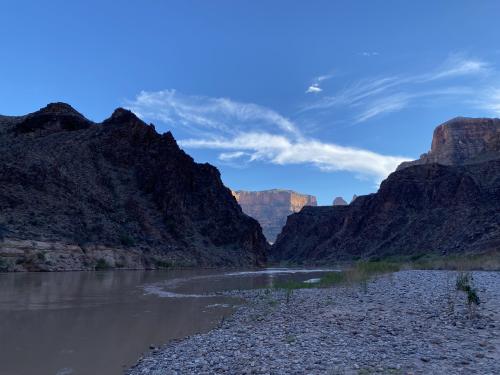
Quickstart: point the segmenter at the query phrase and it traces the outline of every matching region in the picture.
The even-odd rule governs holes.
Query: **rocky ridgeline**
[[[277,236],[280,232],[286,221],[287,216],[293,213],[298,212],[305,206],[317,206],[316,197],[310,195],[300,194],[290,190],[273,189],[264,191],[253,192],[247,191],[233,191],[233,194],[245,213],[254,218],[261,224],[264,234],[269,242],[274,242]]]
[[[261,265],[265,263],[267,244],[258,223],[244,214],[229,190],[223,185],[218,169],[208,164],[198,164],[180,149],[170,132],[161,135],[156,132],[154,126],[145,124],[131,112],[123,109],[116,109],[111,117],[99,124],[91,122],[66,103],[54,103],[32,114],[16,117],[0,116],[0,270],[69,270],[114,267],[137,268],[151,268],[175,266],[190,266]]]
[[[305,207],[301,212],[289,216],[286,225],[271,250],[271,257],[278,261],[282,260],[306,263],[311,262],[327,262],[347,259],[377,257],[391,255],[412,255],[424,253],[448,254],[473,251],[498,251],[500,247],[500,149],[498,139],[500,119],[455,119],[438,127],[434,133],[432,150],[416,162],[406,163],[384,181],[377,193],[358,197],[349,205],[328,207]]]

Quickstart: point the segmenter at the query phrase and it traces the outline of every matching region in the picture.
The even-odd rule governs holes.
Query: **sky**
[[[288,189],[315,195],[321,205],[331,204],[335,196],[344,196],[348,202],[353,195],[372,194],[401,161],[417,158],[429,149],[433,130],[439,124],[457,116],[500,117],[500,29],[498,25],[500,1],[431,0],[411,1],[392,0],[298,1],[247,0],[175,1],[159,0],[101,1],[48,1],[2,0],[0,4],[0,115],[20,115],[35,111],[50,102],[67,102],[93,121],[102,122],[117,107],[129,108],[160,132],[172,131],[180,146],[198,162],[208,162],[218,167],[225,185],[236,190]]]

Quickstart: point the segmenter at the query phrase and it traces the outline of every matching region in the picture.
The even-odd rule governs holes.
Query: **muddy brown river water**
[[[229,315],[242,300],[221,296],[215,294],[225,290],[270,287],[277,282],[292,280],[304,281],[319,277],[326,270],[296,270],[283,268],[254,271],[242,270],[115,271],[87,272],[0,274],[0,375],[117,375],[130,366],[152,345],[160,345],[174,339],[209,330],[218,325],[223,317]]]

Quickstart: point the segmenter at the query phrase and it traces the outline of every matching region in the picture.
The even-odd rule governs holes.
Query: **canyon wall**
[[[223,185],[218,169],[208,164],[198,164],[179,148],[171,133],[158,134],[153,125],[146,124],[129,111],[122,109],[115,110],[111,117],[99,124],[91,122],[66,103],[54,103],[32,114],[15,117],[0,116],[0,270],[32,270],[93,269],[97,267],[146,268],[189,266],[244,266],[263,265],[266,261],[267,244],[258,222],[244,214],[229,190]]]
[[[426,253],[448,254],[468,252],[498,251],[500,247],[500,150],[497,137],[499,119],[457,119],[439,126],[434,133],[432,150],[416,162],[405,163],[382,183],[377,193],[358,197],[347,206],[305,207],[301,212],[291,215],[271,251],[271,258],[276,261],[284,260],[300,263],[325,263],[343,260],[374,258],[392,255],[412,255]]]
[[[286,221],[287,216],[293,213],[298,212],[305,206],[316,206],[317,202],[315,197],[310,195],[300,194],[290,190],[273,189],[264,191],[253,192],[247,191],[233,191],[233,194],[245,213],[254,218],[261,224],[264,234],[269,242],[273,243],[280,232]]]

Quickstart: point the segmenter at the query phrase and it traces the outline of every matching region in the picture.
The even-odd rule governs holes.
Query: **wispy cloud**
[[[152,92],[143,91],[133,100],[128,102],[128,107],[144,119],[160,121],[174,128],[181,128],[189,134],[178,142],[184,147],[217,150],[219,163],[240,167],[256,162],[280,165],[298,164],[309,165],[324,171],[348,171],[356,176],[367,177],[378,183],[396,168],[398,164],[409,158],[392,155],[385,155],[368,150],[341,145],[305,135],[311,123],[304,123],[302,118],[312,113],[319,116],[337,108],[347,113],[349,123],[360,123],[413,106],[422,105],[433,105],[452,99],[457,103],[469,101],[475,107],[500,115],[500,86],[478,92],[476,83],[480,81],[480,76],[490,74],[493,70],[491,65],[481,60],[466,58],[461,55],[453,55],[435,69],[421,74],[401,74],[360,79],[333,94],[318,97],[301,110],[295,118],[289,118],[270,108],[253,103],[247,103],[225,98],[217,98],[205,96],[187,95],[171,90]],[[314,78],[306,92],[312,94],[325,93],[329,86],[321,84],[334,77],[331,73]],[[320,117],[316,117],[311,124],[315,124]]]
[[[243,150],[247,152],[238,151],[227,155],[238,157],[248,154],[250,161],[262,161],[280,165],[295,164],[311,164],[324,171],[347,171],[371,177],[378,183],[394,170],[402,162],[409,159],[403,157],[383,155],[366,150],[342,146],[313,139],[306,139],[302,138],[293,140],[287,137],[263,133],[245,133],[232,138],[192,139],[186,139],[179,142],[184,147],[204,148],[224,150]]]
[[[402,109],[408,106],[410,100],[410,96],[405,94],[397,94],[393,95],[380,98],[370,103],[370,105],[365,108],[354,120],[356,123],[363,122],[367,120],[383,113],[388,113],[397,111]]]
[[[359,123],[387,113],[399,111],[412,105],[420,98],[432,96],[441,97],[453,97],[469,95],[472,90],[463,89],[457,90],[455,86],[450,86],[451,78],[469,77],[487,74],[491,72],[491,65],[479,59],[470,59],[458,54],[453,54],[446,61],[437,68],[429,72],[411,75],[397,75],[382,77],[367,78],[359,80],[339,91],[334,95],[325,95],[320,99],[308,104],[301,109],[301,113],[318,110],[329,110],[339,108],[348,109],[353,112],[352,122]]]
[[[170,125],[181,125],[185,128],[197,133],[201,131],[219,131],[235,134],[249,125],[253,126],[257,124],[263,129],[269,131],[270,128],[280,129],[288,133],[297,134],[298,130],[290,120],[275,111],[253,103],[245,103],[231,100],[227,98],[214,98],[203,96],[192,96],[184,95],[172,89],[153,92],[141,91],[134,100],[127,103],[128,107],[140,116],[155,120],[158,120]]]
[[[479,98],[474,100],[473,102],[477,107],[487,111],[495,115],[496,116],[500,116],[500,88],[489,88],[484,94],[479,96]]]
[[[462,76],[482,74],[486,73],[490,71],[490,66],[487,62],[476,59],[469,59],[460,54],[452,54],[441,67],[434,72],[429,74],[425,74],[419,77],[415,77],[415,80],[421,79],[431,81],[453,77]]]
[[[396,168],[398,164],[409,158],[379,154],[372,151],[338,145],[303,136],[297,125],[291,120],[271,109],[251,103],[243,103],[224,98],[217,98],[183,95],[174,90],[164,90],[157,92],[142,92],[133,100],[128,102],[128,107],[140,116],[148,119],[156,119],[174,127],[180,126],[192,133],[193,137],[179,140],[180,145],[187,148],[201,148],[219,150],[218,160],[225,163],[249,163],[258,161],[280,165],[297,164],[312,165],[324,171],[349,171],[362,176],[369,177],[378,183]]]

